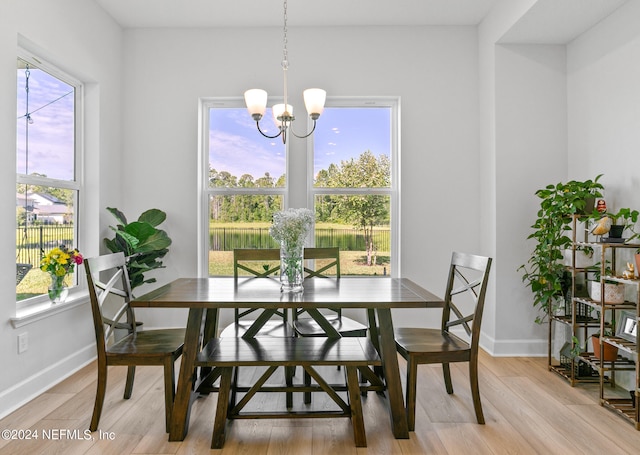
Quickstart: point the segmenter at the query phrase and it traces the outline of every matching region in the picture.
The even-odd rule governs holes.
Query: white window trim
[[[308,197],[307,206],[313,208],[316,195],[325,194],[374,194],[389,195],[391,199],[390,227],[391,231],[391,277],[402,277],[400,268],[401,260],[400,238],[401,228],[400,203],[400,124],[400,97],[386,97],[374,96],[372,97],[327,97],[325,107],[350,107],[354,108],[374,106],[391,108],[391,188],[353,188],[341,189],[314,187],[314,154],[313,134],[307,140],[307,193]]]
[[[75,247],[82,251],[82,228],[78,220],[82,218],[80,200],[83,196],[80,194],[83,188],[84,150],[84,86],[83,82],[50,63],[44,58],[22,47],[18,46],[17,57],[29,63],[74,87],[74,106],[75,110],[74,119],[75,130],[74,143],[75,150],[74,157],[74,180],[70,181],[39,177],[16,173],[16,184],[28,184],[53,186],[77,191],[74,203],[74,231]],[[13,327],[19,327],[88,302],[86,286],[86,280],[79,278],[76,274],[77,284],[71,288],[66,302],[53,305],[45,294],[27,299],[16,303],[16,317],[11,319]],[[76,266],[76,273],[80,270]]]

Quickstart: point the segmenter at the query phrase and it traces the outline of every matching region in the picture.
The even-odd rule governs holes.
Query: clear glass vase
[[[64,302],[66,300],[68,293],[68,289],[64,282],[65,276],[61,276],[51,275],[51,283],[48,289],[48,295],[51,302],[55,304]]]
[[[286,246],[282,243],[280,251],[280,260],[281,258],[280,270],[281,292],[290,292],[294,293],[303,291],[303,281],[304,277],[303,262],[303,246]]]

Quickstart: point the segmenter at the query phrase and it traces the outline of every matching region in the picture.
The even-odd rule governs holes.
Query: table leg
[[[391,420],[393,433],[396,439],[409,439],[409,433],[402,391],[402,387],[395,343],[391,313],[390,308],[378,308],[377,313],[379,326],[380,344],[380,353],[382,361],[387,390],[387,395],[389,402]]]
[[[171,419],[169,441],[182,441],[187,434],[193,385],[193,378],[195,359],[199,349],[199,341],[203,312],[203,308],[191,308],[189,312],[179,376],[178,378],[177,387]]]

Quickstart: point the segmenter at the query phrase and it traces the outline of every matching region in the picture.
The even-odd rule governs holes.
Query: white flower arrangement
[[[282,248],[288,252],[301,251],[308,235],[315,221],[314,213],[311,210],[304,208],[295,209],[291,208],[286,210],[276,212],[273,217],[273,223],[269,230],[270,234],[276,241],[280,242]]]

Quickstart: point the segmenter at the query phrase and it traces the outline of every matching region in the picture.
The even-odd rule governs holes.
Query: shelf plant
[[[531,226],[533,231],[527,238],[535,241],[535,246],[527,262],[517,269],[523,273],[522,280],[531,290],[534,296],[533,305],[541,310],[542,314],[536,317],[536,322],[541,323],[558,309],[571,282],[569,274],[563,264],[563,250],[571,246],[572,240],[567,234],[571,228],[572,215],[583,214],[589,217],[600,217],[599,213],[593,209],[586,209],[589,200],[593,201],[598,197],[602,197],[603,186],[599,181],[602,174],[591,180],[582,181],[572,180],[566,183],[557,183],[536,191],[535,195],[541,200],[535,223]]]
[[[635,231],[635,225],[638,220],[640,213],[638,210],[633,210],[630,208],[621,208],[615,213],[610,213],[606,214],[611,218],[613,223],[611,227],[610,235],[612,238],[614,229],[617,225],[619,233],[619,237],[622,237],[625,230],[629,230],[632,234],[627,240],[627,242],[640,237],[640,234]]]

